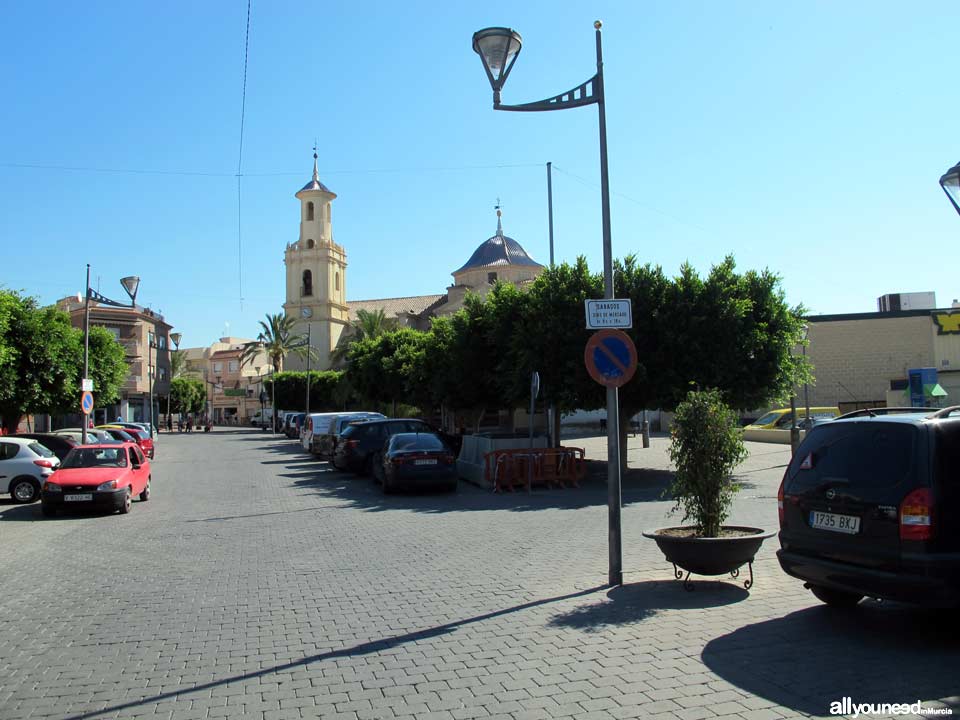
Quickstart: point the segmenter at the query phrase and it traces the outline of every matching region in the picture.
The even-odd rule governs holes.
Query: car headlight
[[[47,481],[43,485],[43,490],[47,492],[62,492],[62,488],[58,484]]]
[[[107,491],[117,489],[119,481],[115,479],[102,483],[97,487],[97,491]]]

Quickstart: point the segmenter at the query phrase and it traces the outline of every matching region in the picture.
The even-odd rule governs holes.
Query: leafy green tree
[[[310,412],[321,412],[332,411],[342,407],[342,400],[338,392],[344,374],[343,371],[310,371]],[[272,382],[275,386],[278,407],[293,411],[306,411],[306,395],[307,373],[302,371],[293,372],[286,371],[273,375]],[[270,393],[271,382],[267,381],[267,386]]]
[[[396,318],[387,318],[384,309],[380,308],[373,311],[362,309],[357,310],[355,318],[350,322],[346,331],[337,346],[331,354],[331,361],[336,365],[342,365],[346,360],[353,344],[367,339],[374,339],[397,328]]]
[[[170,353],[170,372],[171,380],[177,378],[185,371],[186,367],[187,355],[185,350],[175,350]]]
[[[207,387],[205,382],[197,378],[182,376],[172,379],[170,385],[170,393],[172,404],[172,412],[198,414],[204,412],[207,399]]]
[[[394,405],[412,397],[410,382],[413,370],[413,357],[419,350],[423,333],[409,328],[402,328],[381,335],[375,338],[368,337],[352,343],[347,357],[349,378],[352,386],[360,397],[370,402]]]

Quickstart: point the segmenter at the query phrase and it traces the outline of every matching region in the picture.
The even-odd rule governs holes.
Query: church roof
[[[318,174],[318,166],[317,164],[318,156],[315,150],[313,157],[314,157],[314,165],[312,179],[298,192],[311,191],[321,191],[335,196],[335,194],[319,181]]]
[[[387,318],[395,317],[401,313],[406,312],[416,315],[420,315],[425,311],[438,305],[447,298],[446,294],[430,295],[354,301],[348,301],[349,316],[350,320],[356,318],[358,310],[365,310],[369,312],[374,312],[382,308]]]
[[[543,267],[531,258],[517,241],[503,234],[500,217],[502,213],[497,209],[498,221],[496,234],[485,241],[477,248],[466,263],[452,274],[457,275],[468,270],[485,267],[492,267],[508,265],[515,265],[535,267]]]

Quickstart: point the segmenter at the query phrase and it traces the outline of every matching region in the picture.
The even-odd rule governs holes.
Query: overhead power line
[[[238,289],[241,313],[243,311],[242,268],[242,201],[241,188],[243,147],[247,77],[249,54],[249,41],[251,14],[252,0],[248,0],[244,54],[244,62],[242,92],[240,127],[238,160],[236,178],[237,176],[237,209],[238,213],[237,220],[238,262]]]

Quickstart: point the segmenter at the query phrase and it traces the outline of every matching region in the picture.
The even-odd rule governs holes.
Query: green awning
[[[937,384],[928,384],[924,385],[924,395],[927,397],[945,397],[949,394],[944,390],[940,384],[936,383]]]

